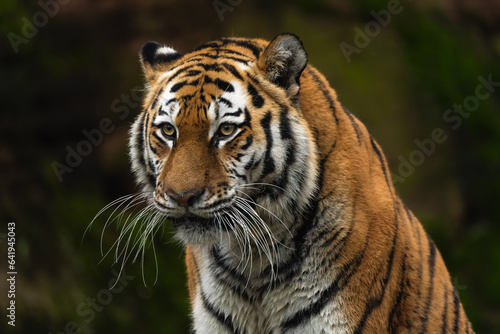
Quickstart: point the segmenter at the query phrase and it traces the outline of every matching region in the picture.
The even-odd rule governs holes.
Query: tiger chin
[[[155,42],[147,42],[140,53],[147,89],[142,112],[135,121],[130,132],[130,151],[132,167],[144,196],[173,226],[176,237],[185,245],[188,282],[194,333],[469,333],[473,332],[440,254],[419,222],[398,196],[392,183],[387,163],[380,147],[360,121],[343,107],[323,75],[308,63],[307,54],[299,38],[292,34],[281,34],[269,42],[260,39],[224,38],[202,45],[185,55]]]

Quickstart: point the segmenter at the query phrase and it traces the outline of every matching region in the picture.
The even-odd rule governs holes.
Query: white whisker
[[[142,272],[143,285],[147,286],[144,272],[145,256],[145,251],[147,247],[152,247],[153,255],[155,263],[155,275],[154,284],[156,284],[158,277],[158,260],[155,247],[154,239],[161,227],[164,217],[157,209],[153,203],[150,203],[135,213],[133,210],[146,202],[151,192],[144,192],[133,194],[125,195],[111,202],[102,208],[96,215],[86,229],[82,239],[99,217],[103,215],[107,210],[112,210],[104,222],[100,237],[100,250],[102,258],[100,263],[112,252],[114,252],[113,261],[115,264],[121,262],[118,276],[122,274],[126,262],[131,259],[133,264],[138,259],[140,253]],[[111,246],[105,251],[103,246],[105,231],[113,222],[117,222],[118,236]]]

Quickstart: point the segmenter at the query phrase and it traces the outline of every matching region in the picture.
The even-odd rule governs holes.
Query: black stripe
[[[220,115],[219,110],[219,105],[217,105],[214,107],[215,117],[217,119],[219,119]],[[225,99],[220,98],[221,102],[225,103],[225,101],[226,101],[230,103],[230,102]],[[211,94],[210,97],[211,95],[212,100],[215,100],[215,96]],[[221,100],[226,100],[224,101]]]
[[[421,293],[421,289],[420,287],[423,283],[422,277],[423,273],[423,258],[422,243],[421,239],[420,230],[419,230],[421,225],[417,222],[415,222],[412,216],[412,214],[408,207],[404,204],[403,204],[407,217],[410,222],[411,226],[412,224],[413,235],[417,238],[419,259],[418,264],[419,264],[418,269],[418,278],[419,286],[417,289],[418,298],[420,301]]]
[[[144,170],[146,170],[146,164],[144,154],[145,154],[144,145],[144,125],[145,113],[141,113],[139,117],[138,122],[139,124],[136,126],[139,128],[139,132],[140,133],[136,134],[135,141],[135,146],[137,150],[139,156],[139,160],[140,164],[144,167]]]
[[[208,300],[206,296],[202,290],[201,295],[203,305],[208,312],[213,316],[222,324],[233,333],[235,334],[239,334],[240,332],[235,326],[233,323],[232,318],[231,316],[225,314],[221,311],[216,310],[214,305],[211,304]]]
[[[302,223],[295,234],[293,242],[294,243],[293,252],[286,260],[281,263],[277,264],[279,277],[277,277],[275,284],[270,287],[266,285],[260,288],[267,289],[276,288],[290,281],[299,272],[305,257],[301,255],[304,253],[304,245],[306,241],[306,237],[315,226],[318,203],[317,200],[317,190],[310,200],[306,211],[303,215]],[[263,270],[260,277],[270,276],[270,268],[266,268],[266,270]],[[319,179],[323,179],[323,172],[320,168],[320,174]],[[319,186],[318,189],[322,189]]]
[[[421,238],[420,227],[421,225],[418,223],[414,223],[412,215],[410,211],[405,204],[405,208],[408,218],[414,226],[414,234],[416,234],[418,244],[417,247],[418,247],[419,259],[418,264],[419,262],[418,273],[418,282],[420,282],[417,292],[419,297],[419,301],[421,298],[421,287],[423,283],[423,278],[422,280],[423,272],[423,262],[424,264],[423,257],[422,242]]]
[[[243,80],[242,76],[240,74],[233,65],[225,63],[222,63],[222,66],[226,68],[230,73],[238,79]]]
[[[266,116],[261,120],[261,125],[264,130],[267,142],[266,147],[266,151],[264,161],[264,167],[262,173],[261,178],[275,171],[275,163],[273,158],[271,152],[273,145],[273,140],[272,133],[270,128],[270,124],[272,116],[270,112],[267,112]]]
[[[241,63],[245,65],[248,65],[248,60],[243,59],[235,57],[227,56],[219,56],[218,59],[228,59]]]
[[[220,97],[222,98],[218,98],[218,102],[226,104],[226,105],[228,108],[232,108],[232,103],[228,100],[224,98]]]
[[[275,199],[284,194],[287,184],[294,182],[300,186],[302,190],[305,177],[303,174],[299,176],[295,175],[294,179],[290,182],[289,178],[290,167],[296,162],[296,147],[295,143],[289,142],[287,145],[285,162],[284,169],[281,174],[278,180],[272,183],[276,186],[270,188],[271,192],[271,196]]]
[[[245,120],[244,124],[250,127],[251,127],[251,117],[249,112],[247,108],[245,106],[245,111],[244,109],[245,115]]]
[[[156,182],[157,182],[156,178],[153,174],[149,173],[147,173],[148,180],[151,186],[154,187],[156,186]]]
[[[417,226],[414,221],[410,211],[406,204],[403,204],[403,206],[405,210],[407,217],[411,224],[413,228],[414,235],[415,235],[416,227]]]
[[[234,92],[234,87],[229,83],[221,79],[217,78],[214,82],[222,91],[227,92]]]
[[[241,158],[245,156],[245,154],[239,153],[238,154],[237,153],[235,157],[233,154],[232,158],[237,161],[240,162],[241,162]]]
[[[285,105],[282,109],[280,116],[280,134],[282,139],[284,140],[293,138],[292,135],[293,131],[290,125],[290,121],[288,117],[288,109]]]
[[[394,324],[394,319],[399,312],[400,310],[400,306],[405,295],[404,292],[406,285],[406,257],[407,259],[406,253],[403,258],[403,261],[401,267],[401,278],[398,285],[399,289],[389,317],[389,328],[393,328]]]
[[[220,89],[224,92],[234,92],[234,87],[229,83],[219,78],[217,78],[214,80],[210,77],[206,76],[205,78],[205,82],[208,83],[212,83],[214,84]]]
[[[346,114],[350,120],[353,127],[356,133],[357,139],[360,146],[361,144],[361,131],[354,117],[350,111],[343,107],[343,109]]]
[[[190,73],[193,71],[200,71],[198,70],[193,70],[193,68],[200,67],[207,71],[211,70],[217,72],[223,71],[219,64],[210,64],[198,63],[205,61],[201,58],[192,58],[183,62],[181,65],[186,65],[184,66],[176,66],[170,69],[170,71],[176,69],[176,72],[169,77],[166,82],[166,85],[178,76],[182,74]],[[192,62],[199,62],[194,64],[187,64]]]
[[[312,67],[308,67],[308,73],[313,77],[313,81],[314,81],[318,84],[321,91],[324,96],[327,100],[329,104],[329,108],[332,110],[334,118],[335,118],[336,124],[338,124],[338,118],[336,112],[335,104],[328,87],[327,86],[319,77],[314,71]]]
[[[458,333],[460,316],[460,301],[456,290],[454,288],[453,292],[454,310],[454,316],[455,316],[453,329],[453,333]]]
[[[168,78],[165,84],[166,85],[169,83],[179,75],[183,73],[187,70],[194,67],[196,65],[190,65],[180,68],[173,74]],[[174,68],[175,69],[179,67],[174,67],[170,69],[171,72]]]
[[[156,105],[158,100],[158,96],[157,95],[153,101],[152,105],[151,105],[150,109],[154,109]]]
[[[144,116],[141,122],[140,143],[141,147],[140,152],[140,161],[144,168],[144,172],[147,174],[148,181],[152,187],[156,187],[156,176],[151,173],[147,170],[147,163],[153,172],[155,168],[151,168],[151,164],[150,160],[146,161],[146,157],[147,151],[145,148],[146,145],[150,146],[149,141],[147,135],[147,131],[149,120],[149,114],[145,113],[144,112]]]
[[[153,147],[151,141],[149,147],[154,154],[158,155],[158,154],[157,150]]]
[[[296,161],[296,146],[295,142],[289,142],[287,146],[286,156],[285,161],[285,166],[286,172],[287,174],[289,169]]]
[[[156,148],[153,147],[153,145],[152,141],[149,141],[149,147],[153,152],[154,154],[158,155],[158,153],[156,149]],[[152,132],[152,134],[159,142],[163,144],[164,142],[164,140],[157,135],[156,132]]]
[[[244,167],[245,170],[249,170],[250,169],[254,166],[255,160],[255,153],[254,153],[250,160]]]
[[[252,97],[252,103],[256,108],[260,108],[262,107],[264,103],[264,99],[259,94],[255,88],[251,83],[248,83],[248,88],[247,88],[249,93]]]
[[[305,321],[318,314],[323,310],[330,301],[349,281],[361,264],[368,244],[368,238],[365,243],[365,246],[361,252],[351,261],[343,265],[334,282],[326,289],[321,292],[317,301],[309,305],[309,307],[296,312],[293,316],[286,320],[281,326],[283,329],[288,330],[296,327]]]
[[[184,61],[184,64],[196,62],[202,62],[206,59],[203,59],[203,57],[194,56],[196,57],[190,58]],[[192,66],[199,66],[202,64],[196,64],[194,65],[189,65]],[[170,70],[175,69],[179,66],[176,66]]]
[[[325,255],[321,263],[322,268],[323,267],[329,267],[337,260],[341,253],[343,248],[346,244],[346,242],[349,238],[351,235],[353,230],[351,225],[350,229],[349,230],[346,235],[339,239],[328,251]]]
[[[144,143],[146,147],[146,144],[149,148],[151,146],[151,142],[150,141],[148,132],[144,132]],[[146,162],[151,172],[154,173],[155,171],[155,167],[150,159],[147,159],[148,160],[144,162]],[[150,120],[149,114],[146,114],[144,124],[146,131],[149,126],[149,118]],[[150,183],[152,179],[152,174],[148,172],[148,176]],[[156,185],[156,180],[152,183],[152,185]],[[146,154],[147,152],[145,149],[144,153]],[[149,158],[149,154],[147,154],[147,157]],[[145,156],[145,161],[146,159],[146,157]]]
[[[182,82],[174,84],[171,89],[170,92],[174,93],[178,91],[181,88],[187,84],[187,81],[182,81]]]
[[[154,109],[155,108],[157,103],[160,96],[163,92],[163,88],[161,88],[155,96],[155,100],[154,98],[153,102],[151,106],[151,109]]]
[[[153,162],[150,158],[148,161],[149,170],[150,169],[152,173],[155,173],[155,169],[156,169],[154,165],[153,166]],[[148,141],[149,146],[151,146],[150,142]],[[156,179],[154,182],[155,186],[156,184]],[[150,179],[151,181],[151,176]]]
[[[385,275],[382,281],[382,291],[380,295],[376,297],[371,297],[367,302],[367,306],[363,315],[354,333],[362,333],[363,328],[369,316],[373,311],[376,308],[380,306],[385,296],[388,281],[389,281],[392,270],[398,234],[399,226],[398,219],[398,215],[395,207],[395,228],[394,235],[388,261],[386,270]]]
[[[223,70],[220,66],[219,64],[215,63],[216,64],[211,64],[197,63],[196,66],[198,66],[202,67],[205,71],[209,71],[220,72]]]
[[[253,137],[251,134],[247,136],[246,143],[242,146],[241,147],[242,150],[246,150],[252,145],[253,141]]]
[[[218,247],[213,247],[212,252],[213,259],[215,264],[231,277],[233,279],[237,281],[241,284],[245,286],[249,279],[237,271],[234,267],[230,266],[224,259],[220,248]]]
[[[160,107],[158,111],[158,115],[161,116],[165,115],[169,115],[169,113],[160,106]]]
[[[323,170],[326,162],[333,152],[336,146],[336,142],[334,142],[331,146],[329,151],[328,152],[320,161],[320,165]],[[336,190],[335,188],[334,190],[332,190],[328,193],[324,195],[320,198],[317,200],[320,202],[332,196]],[[322,183],[320,188],[321,190],[322,188]]]
[[[374,140],[372,136],[370,136],[371,145],[376,154],[377,154],[382,170],[386,180],[387,185],[392,195],[392,190],[391,185],[387,171],[384,161],[383,156],[380,150]]]
[[[280,196],[284,194],[286,186],[290,182],[288,177],[291,164],[295,159],[295,150],[290,143],[287,146],[286,160],[283,171],[280,174],[278,179],[271,184],[274,186],[267,187],[265,194],[272,197],[276,201]]]
[[[240,56],[248,58],[248,60],[251,60],[251,57],[240,52],[229,49],[222,49],[218,51],[222,52],[224,54],[226,53]]]
[[[429,316],[429,312],[432,301],[434,285],[435,261],[436,249],[434,244],[428,235],[427,235],[429,250],[428,264],[429,268],[429,276],[428,285],[429,283],[428,293],[424,307],[423,315],[422,320],[422,327],[420,332],[426,333]]]
[[[332,235],[321,243],[322,244],[317,245],[318,248],[329,248],[335,240],[339,237],[340,233],[344,231],[344,228],[341,227]],[[317,238],[316,237],[317,241],[314,241],[313,244],[317,244],[317,242],[329,233],[333,232],[331,231],[323,231]]]
[[[235,135],[234,136],[231,140],[226,143],[226,145],[230,146],[231,149],[234,150],[236,149],[236,145],[232,145],[236,143],[236,139],[237,139],[246,134],[246,128],[245,128],[240,131],[240,132]]]
[[[245,287],[237,283],[235,283],[226,278],[223,271],[219,272],[218,270],[215,274],[216,279],[218,280],[220,284],[229,288],[233,294],[234,294],[240,297],[243,301],[248,302],[252,304],[259,300],[255,295],[248,295],[247,290],[246,292]]]
[[[248,65],[248,63],[249,59],[244,59],[237,57],[219,54],[214,54],[204,53],[202,54],[197,54],[196,57],[202,57],[216,60],[225,59],[229,59],[243,64]],[[202,60],[196,60],[199,61],[204,61]],[[220,50],[222,51],[224,51],[225,50]],[[244,56],[247,58],[249,57]],[[215,50],[218,51],[220,51],[219,50]]]
[[[177,101],[177,100],[176,98],[172,98],[170,99],[164,103],[164,106],[167,107],[172,103]]]
[[[152,132],[153,137],[154,137],[159,141],[162,143],[165,143],[165,140],[163,138],[159,137],[155,131]],[[150,145],[151,147],[151,142]]]
[[[261,289],[266,289],[276,288],[288,282],[294,277],[296,276],[302,266],[304,249],[306,238],[310,231],[314,228],[317,221],[318,197],[319,190],[316,190],[309,200],[309,202],[305,210],[301,215],[297,215],[297,220],[294,224],[300,224],[300,226],[295,234],[293,242],[294,244],[294,252],[283,262],[278,264],[279,270],[279,275],[272,286],[266,285],[261,287]],[[321,161],[319,165],[318,185],[317,189],[321,189],[323,184],[324,174],[324,161]],[[270,271],[266,269],[262,272],[261,277],[268,276]],[[253,162],[254,158],[252,158],[253,165],[257,165],[262,161]]]
[[[232,116],[236,117],[241,115],[243,112],[243,111],[241,108],[236,111],[231,113],[227,113],[223,115],[225,116]]]
[[[195,59],[192,58],[191,59],[184,61],[181,65],[171,68],[170,71],[174,70],[175,68],[176,72],[173,74],[167,79],[166,84],[170,83],[170,82],[178,76],[182,74],[190,73],[193,71],[197,71],[202,72],[198,70],[194,70],[193,68],[198,67],[203,67],[202,64],[190,64],[186,65],[186,64],[191,62]],[[201,58],[196,61],[204,61]],[[180,66],[183,65],[185,66]]]
[[[253,44],[248,41],[242,40],[238,40],[223,38],[225,39],[221,39],[222,43],[222,45],[232,44],[249,49],[254,55],[257,59],[260,56],[261,50],[259,47],[254,44]]]
[[[448,303],[447,299],[448,293],[447,289],[445,287],[444,298],[443,296],[444,304],[444,309],[442,317],[442,323],[441,332],[442,334],[446,334],[447,332],[447,317],[448,307]]]
[[[201,73],[201,71],[197,70],[191,70],[183,72],[185,73],[183,77],[190,77],[195,76]]]

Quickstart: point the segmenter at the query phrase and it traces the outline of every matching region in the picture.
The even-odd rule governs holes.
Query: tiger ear
[[[258,62],[258,66],[265,74],[268,80],[285,89],[290,98],[294,97],[298,93],[300,85],[299,79],[302,72],[307,65],[308,57],[301,41],[296,35],[287,33],[279,35],[272,40],[264,51],[260,56]]]
[[[150,84],[154,82],[160,74],[168,70],[171,66],[174,61],[182,57],[182,54],[169,47],[165,46],[153,41],[148,41],[142,48],[140,54],[140,58],[142,66],[145,76],[147,80]]]

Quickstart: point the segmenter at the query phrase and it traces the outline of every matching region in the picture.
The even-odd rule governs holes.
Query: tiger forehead
[[[205,76],[197,76],[188,81],[177,81],[169,84],[158,95],[153,104],[156,104],[155,109],[157,109],[157,123],[161,123],[161,120],[178,123],[182,122],[195,123],[219,119],[228,116],[233,116],[241,114],[241,110],[245,110],[248,98],[248,94],[244,87],[244,84],[238,80],[226,81],[218,77]]]
[[[242,39],[225,39],[209,43],[182,57],[179,63],[161,75],[156,91],[158,92],[153,100],[151,109],[156,109],[160,115],[169,113],[172,120],[178,118],[189,118],[193,122],[221,118],[227,113],[242,111],[249,102],[258,107],[262,106],[264,99],[258,94],[257,81],[252,70],[258,57],[262,51],[261,46]]]

